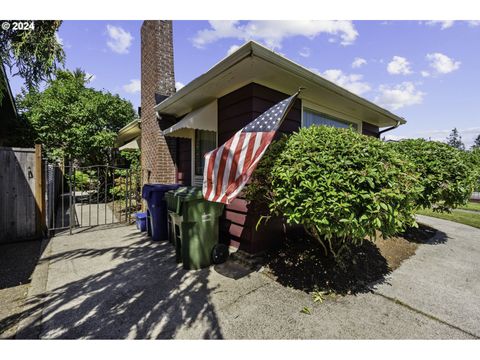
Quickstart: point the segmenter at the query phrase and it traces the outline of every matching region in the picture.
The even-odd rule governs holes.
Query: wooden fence
[[[38,144],[35,149],[0,147],[0,244],[37,238],[41,237],[44,229],[44,210],[42,173],[43,169],[41,157],[41,148]]]

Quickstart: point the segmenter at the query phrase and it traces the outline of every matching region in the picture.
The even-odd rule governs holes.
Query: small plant
[[[307,307],[303,307],[301,311],[300,311],[301,313],[311,315],[311,312],[309,308]]]
[[[315,304],[316,303],[318,302],[322,304],[325,299],[326,292],[316,290],[312,292],[312,298]]]

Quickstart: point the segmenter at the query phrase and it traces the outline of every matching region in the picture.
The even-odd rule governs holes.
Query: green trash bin
[[[178,189],[170,191],[165,194],[169,216],[169,240],[174,244],[176,251],[176,258],[177,262],[182,262],[185,269],[198,269],[206,267],[214,263],[220,263],[226,260],[228,253],[228,246],[218,243],[219,233],[219,224],[218,220],[222,213],[224,208],[223,204],[204,200],[201,189],[197,187],[182,187]]]

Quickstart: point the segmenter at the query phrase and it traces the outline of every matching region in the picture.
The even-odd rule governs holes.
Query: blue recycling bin
[[[164,194],[168,191],[175,190],[180,186],[177,184],[144,184],[142,191],[142,198],[146,200],[147,204],[147,217],[146,222],[148,235],[150,235],[153,241],[168,240],[168,212],[165,200],[164,199]]]
[[[136,226],[139,231],[144,232],[147,230],[146,219],[147,221],[147,216],[146,212],[138,212],[135,214],[136,218]]]

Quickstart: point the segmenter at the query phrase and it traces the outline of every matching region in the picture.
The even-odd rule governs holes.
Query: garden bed
[[[280,249],[268,252],[265,257],[266,261],[265,271],[266,275],[271,277],[284,286],[292,287],[307,292],[311,292],[316,290],[340,294],[352,294],[370,291],[371,285],[382,281],[387,274],[399,267],[402,262],[414,254],[419,244],[427,242],[435,235],[436,230],[420,224],[418,229],[412,229],[404,234],[386,239],[379,237],[373,241],[365,240],[362,245],[353,246],[341,256],[341,261],[336,261],[331,255],[326,256],[323,249],[316,240],[299,233],[290,236]]]

